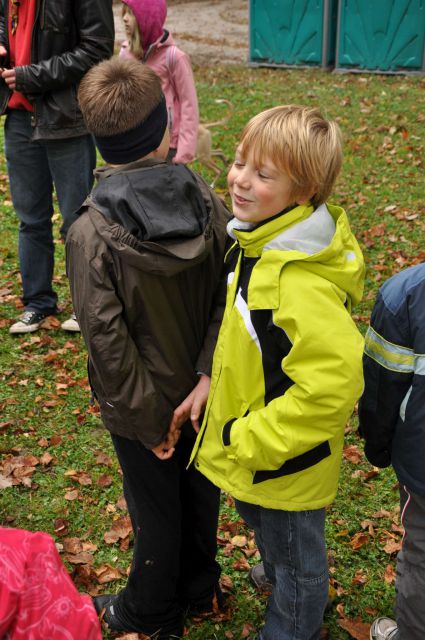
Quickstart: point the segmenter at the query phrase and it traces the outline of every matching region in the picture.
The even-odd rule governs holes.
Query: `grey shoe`
[[[375,620],[372,625],[370,629],[370,640],[398,640],[399,638],[397,623],[393,620],[387,617],[380,617]]]
[[[260,562],[252,567],[249,571],[249,578],[251,583],[258,592],[262,594],[270,595],[273,590],[273,585],[268,579],[265,574],[264,566],[262,562]],[[326,606],[326,611],[331,611],[333,604],[333,600],[330,591],[328,595],[328,600]]]
[[[259,592],[265,594],[271,594],[273,589],[273,585],[268,579],[265,574],[264,566],[262,562],[260,562],[252,567],[249,571],[249,579],[251,583],[255,588]]]
[[[41,326],[43,322],[46,318],[46,314],[37,312],[32,310],[26,310],[22,315],[19,320],[12,324],[9,330],[9,334],[20,334],[24,333],[33,332],[37,330]]]
[[[61,324],[61,328],[66,331],[71,332],[78,332],[81,330],[80,329],[75,313],[72,313],[70,317]]]

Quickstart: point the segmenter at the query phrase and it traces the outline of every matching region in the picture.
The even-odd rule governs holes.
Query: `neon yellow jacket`
[[[337,488],[345,425],[363,388],[362,363],[363,340],[350,316],[351,305],[359,301],[363,291],[364,265],[362,253],[351,231],[346,214],[340,207],[322,205],[315,211],[312,206],[300,206],[253,228],[234,219],[229,224],[228,232],[238,240],[232,251],[235,265],[229,276],[226,309],[214,356],[210,393],[202,427],[192,454],[196,467],[214,483],[238,499],[270,508],[296,511],[321,508],[333,501]]]

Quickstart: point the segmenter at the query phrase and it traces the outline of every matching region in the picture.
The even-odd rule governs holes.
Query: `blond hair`
[[[292,105],[285,105],[272,108],[255,115],[246,125],[241,135],[240,143],[242,156],[246,157],[252,152],[257,165],[262,165],[266,159],[270,159],[278,168],[286,173],[293,183],[293,191],[291,195],[297,200],[310,199],[313,205],[317,207],[327,200],[341,168],[342,160],[342,144],[340,130],[336,122],[325,119],[317,108]]]
[[[136,60],[127,60],[118,57],[114,57],[91,68],[81,81],[78,93],[78,100],[88,130],[96,136],[109,136],[125,132],[134,128],[145,120],[158,105],[163,96],[159,77],[146,65]]]
[[[122,8],[122,19],[128,12],[134,19],[134,29],[133,33],[129,39],[129,50],[138,60],[142,60],[144,56],[144,53],[139,25],[135,16],[133,12],[129,6],[123,3]]]

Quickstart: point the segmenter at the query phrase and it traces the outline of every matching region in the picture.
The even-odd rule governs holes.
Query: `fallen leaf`
[[[60,518],[56,519],[55,519],[53,524],[54,526],[54,530],[56,535],[61,537],[67,535],[69,531],[69,521],[65,519]]]
[[[345,459],[346,459],[353,464],[359,464],[363,459],[363,454],[360,450],[356,445],[349,445],[344,447],[343,451],[343,455]]]
[[[106,564],[94,569],[94,572],[99,583],[99,584],[103,584],[111,582],[117,580],[121,579],[123,576],[122,572],[116,567],[110,565]]]
[[[77,489],[72,489],[74,490],[67,491],[64,496],[65,499],[71,501],[78,499],[79,495],[79,493]]]
[[[396,571],[393,565],[389,564],[386,568],[384,574],[384,580],[387,584],[391,584],[395,582],[396,576]]]
[[[132,528],[131,521],[129,516],[122,516],[113,522],[111,529],[104,534],[104,539],[107,544],[115,544],[118,540],[127,538],[132,532]]]
[[[251,567],[245,557],[242,557],[238,559],[233,563],[233,568],[236,570],[245,571],[249,571]]]
[[[245,546],[247,543],[247,537],[242,535],[236,535],[238,536],[234,536],[231,540],[231,544],[233,544],[235,546],[240,548]]]
[[[82,553],[73,554],[69,554],[65,555],[66,560],[70,563],[73,564],[92,564],[93,562],[93,557],[91,553],[85,552],[80,552]]]
[[[350,634],[350,636],[356,640],[370,640],[370,623],[365,623],[359,618],[355,618],[351,619],[347,618],[342,618],[337,620],[339,626]]]
[[[359,532],[353,536],[349,543],[353,550],[358,550],[370,541],[370,538],[368,534],[363,533]]]

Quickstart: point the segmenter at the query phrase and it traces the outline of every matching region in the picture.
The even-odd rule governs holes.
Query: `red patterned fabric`
[[[49,535],[40,532],[34,533],[18,529],[9,529],[0,527],[0,638],[7,640],[101,640],[102,636],[98,619],[90,597],[79,593],[72,582],[63,564],[52,539]]]

